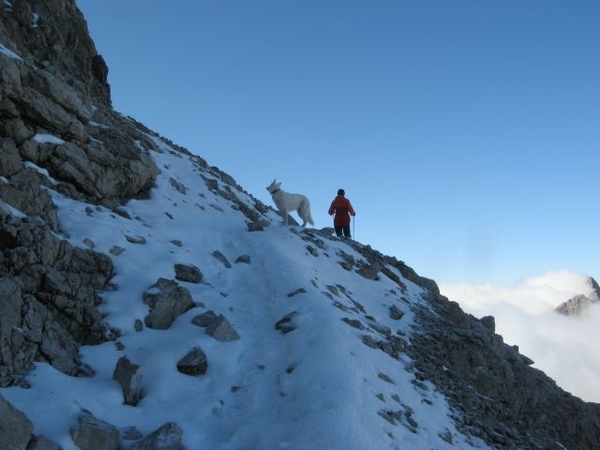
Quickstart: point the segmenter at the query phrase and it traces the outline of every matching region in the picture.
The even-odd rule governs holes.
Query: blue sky
[[[115,109],[138,120],[233,176],[244,189],[267,204],[273,204],[265,188],[276,177],[284,190],[308,195],[316,228],[332,225],[327,210],[338,188],[343,187],[356,209],[355,238],[405,262],[422,275],[443,283],[507,283],[552,270],[564,269],[600,277],[597,195],[600,187],[600,27],[600,3],[594,0],[570,2],[548,0],[514,1],[311,1],[175,1],[76,0],[86,18],[97,47],[110,68],[109,79]]]

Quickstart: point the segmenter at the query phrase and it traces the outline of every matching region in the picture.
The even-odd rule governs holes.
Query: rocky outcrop
[[[600,405],[585,402],[560,389],[553,380],[540,371],[531,367],[533,361],[518,352],[518,348],[505,344],[501,336],[494,334],[493,318],[487,317],[480,320],[463,312],[457,304],[438,294],[430,293],[428,306],[423,306],[418,313],[422,328],[412,339],[408,354],[415,359],[418,379],[431,381],[442,392],[446,394],[457,413],[457,419],[465,431],[479,436],[485,441],[500,449],[595,449],[600,441]]]
[[[44,188],[48,183],[46,177],[32,168],[25,168],[25,169],[14,172],[13,176],[5,175],[9,177],[10,181],[5,183],[0,182],[0,198],[5,199],[14,208],[28,216],[36,216],[42,219],[49,227],[53,231],[58,231],[58,219],[56,213],[56,209],[50,195]],[[0,155],[0,171],[2,162],[6,162],[6,158]],[[15,146],[11,141],[7,141],[11,144],[9,147]],[[21,166],[20,159],[18,165]]]
[[[590,286],[591,292],[586,295],[583,294],[577,295],[564,302],[555,308],[556,312],[562,315],[569,316],[578,316],[583,314],[593,305],[600,303],[600,287],[594,279],[590,277],[588,280],[588,285]]]
[[[124,118],[111,109],[106,67],[89,37],[86,24],[72,0],[62,0],[55,2],[37,2],[33,5],[26,2],[4,2],[0,7],[0,117],[0,133],[3,149],[0,165],[1,173],[12,186],[21,180],[15,178],[26,163],[34,164],[47,172],[47,183],[52,183],[62,193],[109,206],[113,206],[132,197],[144,196],[152,185],[158,171],[145,151],[154,145],[145,133],[132,121]]]
[[[18,53],[33,66],[45,69],[50,77],[63,78],[68,74],[66,81],[82,93],[88,93],[95,104],[107,107],[111,106],[110,89],[107,81],[108,69],[102,57],[97,52],[89,33],[84,18],[72,0],[55,0],[51,2],[43,1],[32,2],[4,1],[0,6],[0,34],[3,38],[1,44]]]
[[[113,333],[102,321],[102,314],[96,309],[101,301],[97,291],[110,288],[109,280],[113,275],[112,262],[105,255],[73,247],[67,241],[56,238],[51,232],[51,228],[41,220],[17,217],[8,213],[5,207],[0,207],[0,232],[2,247],[0,258],[0,296],[3,300],[0,306],[0,340],[2,347],[0,354],[0,386],[24,383],[23,377],[31,368],[34,361],[45,361],[67,374],[78,375],[88,374],[90,369],[82,365],[78,355],[78,345],[103,342]]]
[[[158,171],[147,152],[156,147],[148,130],[112,110],[107,76],[108,70],[89,36],[86,23],[73,0],[29,2],[1,2],[0,7],[0,167],[0,289],[5,299],[0,306],[0,337],[3,343],[0,358],[0,386],[24,383],[23,377],[31,368],[34,361],[45,361],[69,375],[88,375],[92,370],[82,365],[78,355],[78,346],[102,342],[118,333],[102,323],[102,314],[95,309],[102,302],[97,292],[112,288],[110,281],[114,271],[110,259],[104,255],[72,247],[68,242],[57,237],[60,227],[50,189],[63,195],[114,208],[131,198],[144,197],[153,184]]]
[[[94,369],[82,364],[78,350],[81,345],[100,343],[117,335],[118,331],[108,328],[97,308],[102,301],[98,292],[114,288],[109,282],[115,272],[108,256],[77,248],[57,237],[60,225],[49,189],[70,197],[114,208],[130,198],[147,196],[158,171],[146,152],[155,147],[146,129],[112,111],[107,77],[108,70],[89,37],[85,21],[72,0],[60,0],[49,2],[2,2],[0,8],[0,212],[0,386],[27,385],[25,377],[36,361],[45,361],[68,375],[89,376]],[[10,439],[22,439],[11,448],[59,448],[42,437],[31,437],[31,424],[19,419],[20,426],[11,425]],[[21,417],[16,412],[1,417]],[[14,431],[24,429],[23,436]]]

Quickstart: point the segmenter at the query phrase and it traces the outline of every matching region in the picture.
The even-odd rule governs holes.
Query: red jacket
[[[333,201],[328,211],[329,215],[333,215],[335,212],[334,222],[334,226],[339,227],[349,226],[350,222],[350,216],[356,214],[349,200],[342,195],[338,195]]]

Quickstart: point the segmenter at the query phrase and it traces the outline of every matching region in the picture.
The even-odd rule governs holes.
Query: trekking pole
[[[355,229],[355,225],[356,217],[354,214],[352,222],[352,236],[354,240],[356,240]]]

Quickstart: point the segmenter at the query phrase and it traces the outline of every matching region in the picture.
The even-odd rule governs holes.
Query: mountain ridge
[[[431,447],[591,449],[600,441],[600,409],[561,390],[552,380],[531,366],[532,362],[496,335],[493,317],[477,319],[441,295],[435,281],[422,277],[401,261],[359,243],[332,238],[331,231],[280,227],[278,214],[238,186],[233,177],[136,122],[112,110],[106,73],[73,0],[37,3],[35,11],[23,3],[5,2],[0,8],[2,151],[0,158],[0,241],[3,250],[0,288],[3,297],[1,332],[0,408],[9,425],[0,425],[0,441],[8,448],[60,448],[36,429],[59,437],[62,447],[97,448],[99,442],[131,448],[199,448],[198,435],[220,448],[321,448],[343,442],[346,448],[366,448],[372,438],[392,449],[411,444]],[[111,382],[114,365],[105,367],[90,356],[100,354],[111,361],[123,353],[151,374],[160,372],[154,358],[179,363],[175,353],[186,353],[185,336],[194,343],[197,327],[182,324],[208,308],[215,308],[243,336],[259,336],[249,350],[234,341],[234,359],[209,337],[200,340],[210,366],[220,367],[236,385],[219,386],[214,378],[208,379],[222,398],[201,391],[215,402],[211,413],[218,430],[191,429],[186,416],[175,410],[156,431],[172,445],[163,447],[148,429],[127,438],[126,423],[111,425],[99,406],[104,401],[122,403],[121,394]],[[87,396],[50,426],[32,409],[30,419],[23,418],[5,398],[26,406],[28,391],[51,398],[47,391],[35,391],[45,378],[67,383],[75,385],[107,385],[100,400]],[[144,294],[161,292],[154,274],[159,272],[192,294],[193,307],[173,315],[173,296],[162,310],[159,303],[143,302]],[[148,309],[183,334],[163,336],[165,344],[150,352],[135,348],[143,335],[156,334]],[[244,408],[251,404],[255,422],[272,418],[270,403],[297,419],[273,430],[273,437],[256,432],[266,430],[228,404]],[[141,405],[173,401],[159,394],[173,380],[150,376],[145,380]],[[333,343],[320,341],[330,329],[349,339],[335,343],[349,355],[359,354],[369,363],[357,374]],[[251,383],[235,373],[236,363],[264,354],[269,364],[257,360],[247,380],[270,379],[270,384]],[[174,265],[183,263],[201,270],[203,282],[180,281],[174,275]],[[350,425],[322,420],[318,407],[330,408],[345,417]],[[264,310],[233,300],[244,296],[248,285]],[[161,223],[170,231],[167,248],[152,236]],[[436,426],[423,418],[427,410],[453,419]],[[333,363],[348,368],[344,384],[334,378]],[[366,413],[353,412],[347,397],[363,401]],[[287,352],[267,353],[273,342],[283,345]],[[196,383],[178,375],[177,381],[198,390]],[[372,380],[367,387],[378,391],[363,393],[364,379]],[[345,395],[328,398],[338,385]],[[299,401],[303,395],[315,400],[305,404]],[[319,398],[330,399],[330,405],[321,405]],[[298,337],[303,329],[315,333]],[[367,423],[368,433],[357,432]]]

